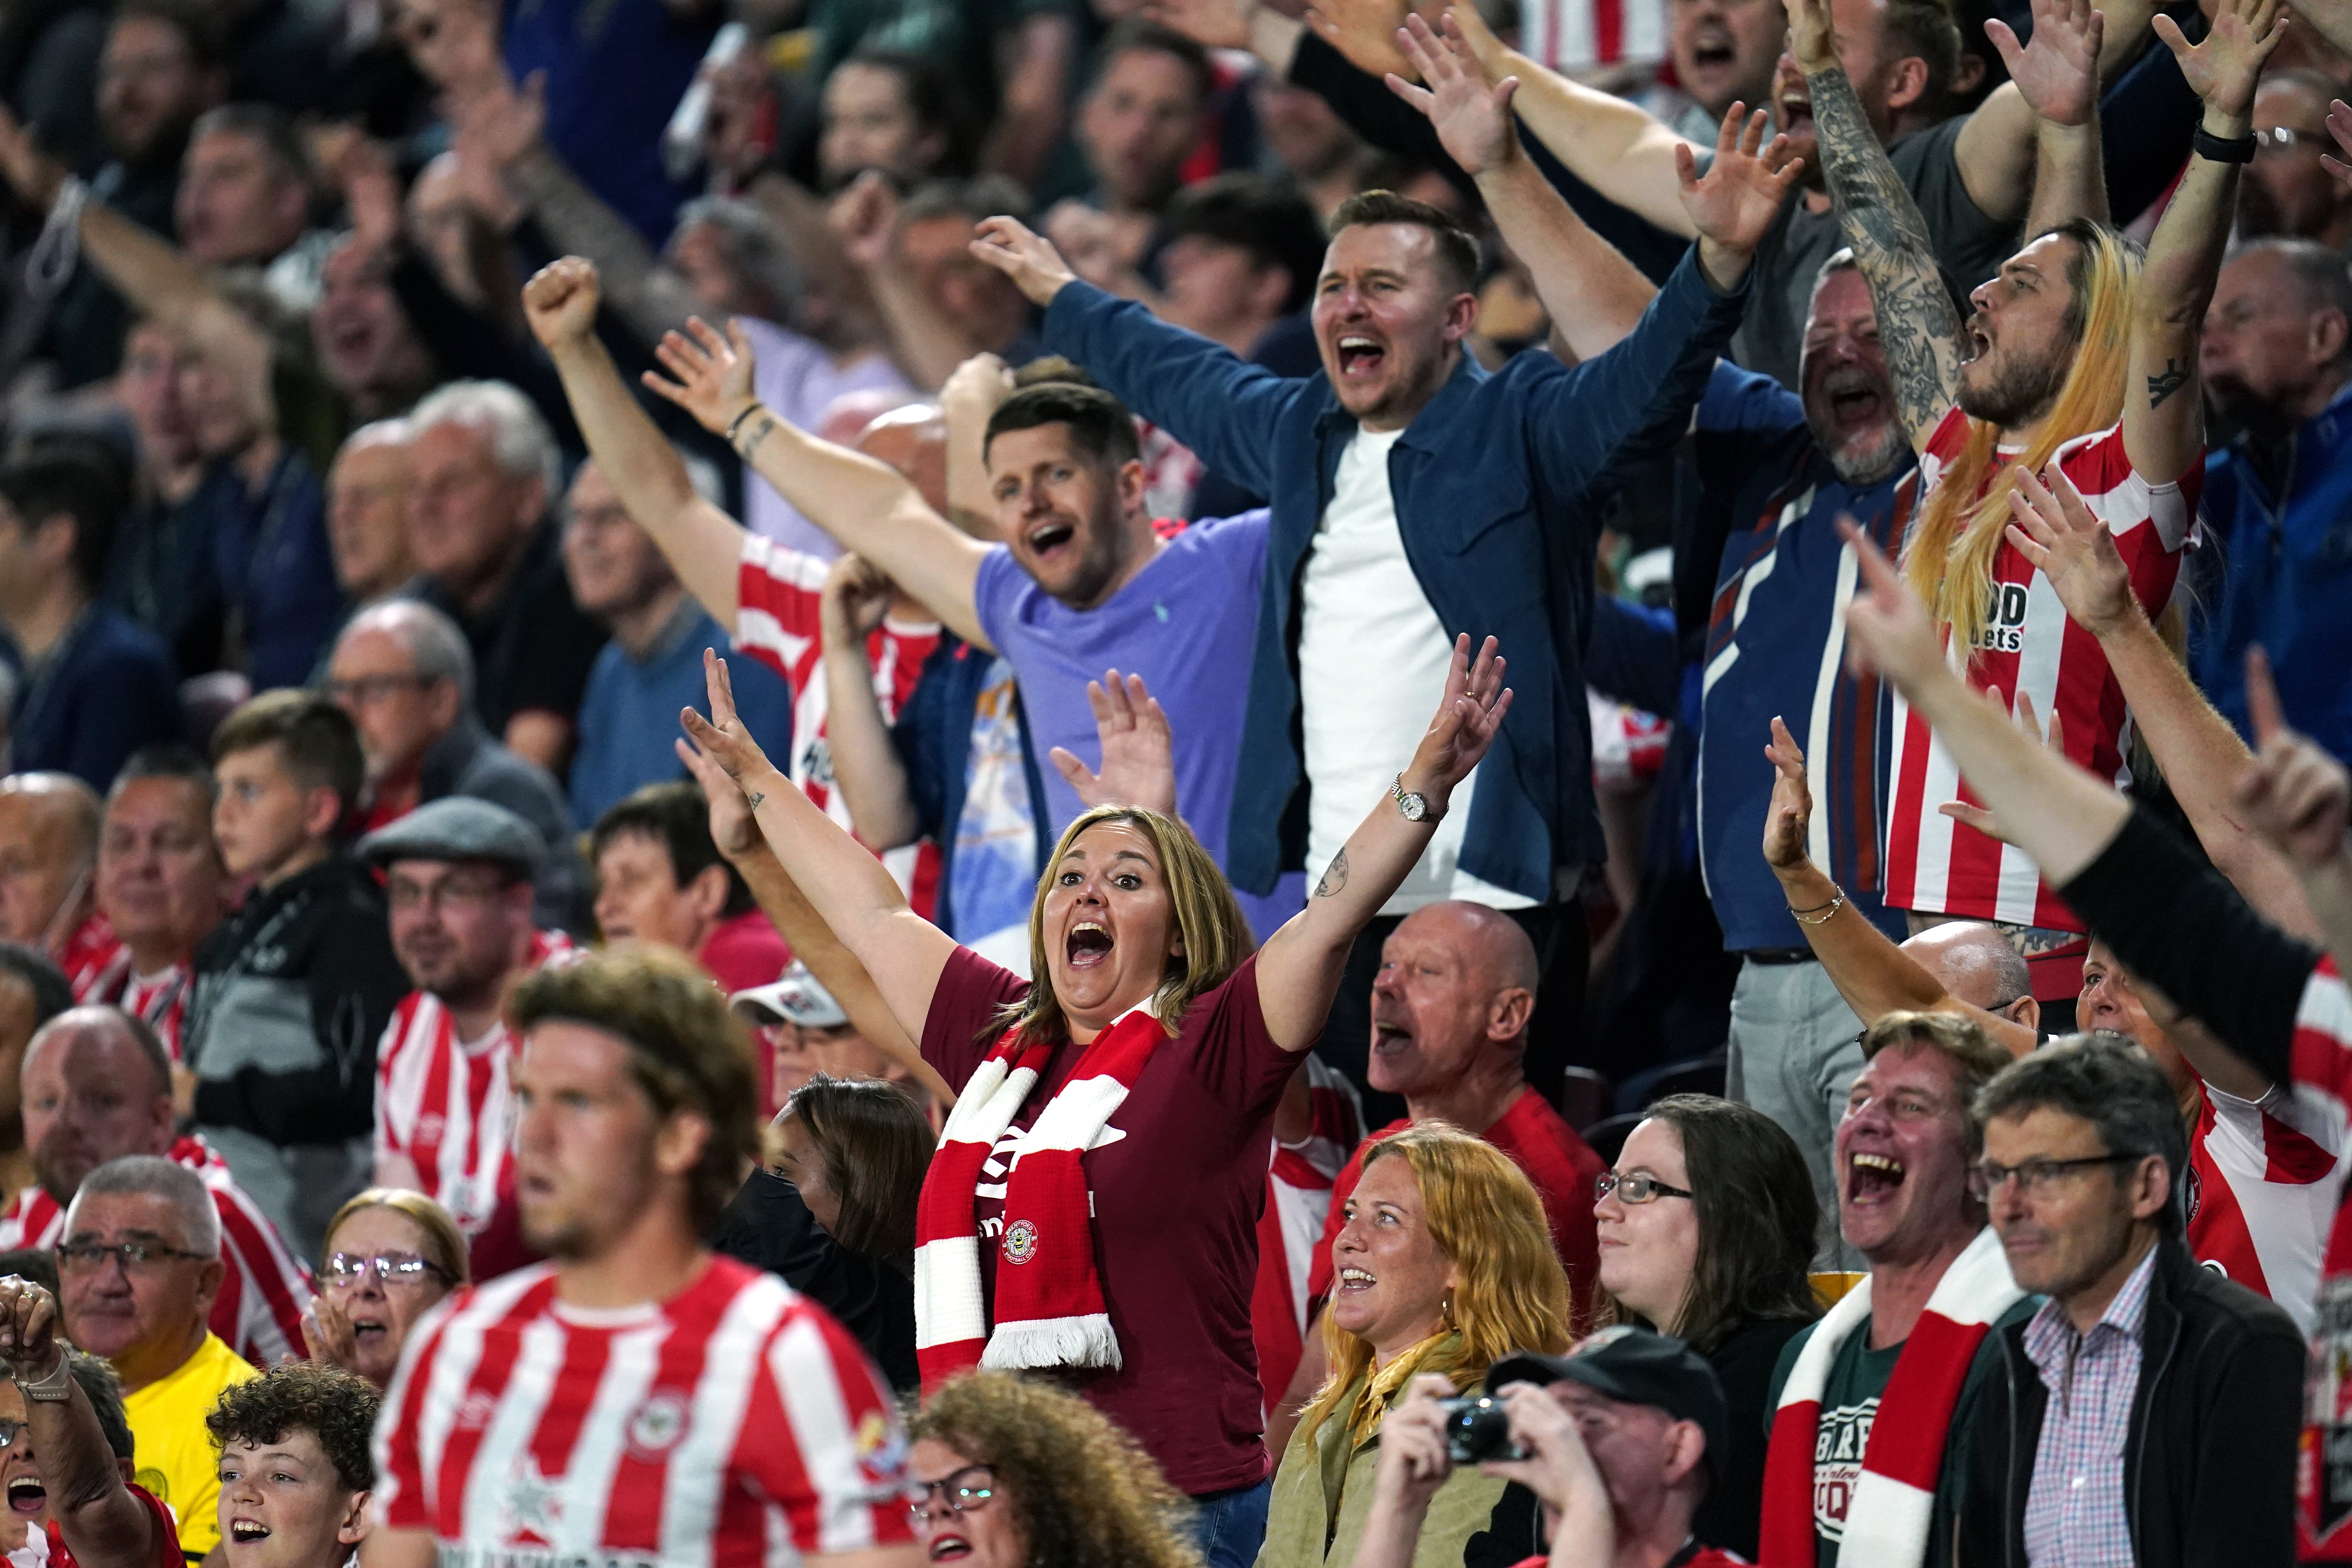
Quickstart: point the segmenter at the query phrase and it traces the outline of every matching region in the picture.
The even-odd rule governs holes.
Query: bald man
[[[198,1137],[174,1137],[169,1058],[153,1027],[114,1006],[83,1005],[59,1014],[37,1032],[25,1054],[21,1078],[25,1142],[31,1152],[36,1184],[25,1187],[0,1214],[0,1250],[51,1247],[64,1237],[67,1211],[85,1178],[100,1166],[127,1155],[159,1155],[194,1171],[209,1191],[219,1213],[226,1275],[210,1310],[211,1330],[248,1360],[267,1366],[301,1351],[300,1315],[313,1294],[310,1277],[254,1201],[235,1183],[225,1162]]]
[[[676,779],[683,772],[673,747],[680,708],[706,706],[702,650],[731,648],[724,629],[690,597],[657,548],[631,518],[593,459],[581,465],[567,498],[562,554],[574,602],[612,634],[591,668],[578,715],[578,741],[568,777],[572,821],[581,831],[590,830],[609,808],[644,785]],[[772,749],[788,745],[794,723],[791,690],[774,672],[751,659],[730,662],[739,710],[756,738]]]
[[[1997,1035],[2016,1054],[2032,1049],[2039,1036],[2040,1008],[2032,994],[2031,965],[1998,926],[1987,921],[1954,921],[1930,927],[1900,944],[1900,949],[1937,979],[1950,998],[2010,1023],[2025,1033]]]
[[[66,973],[79,1000],[84,998],[116,956],[120,942],[97,904],[95,883],[102,806],[95,791],[79,779],[62,773],[26,773],[0,778],[0,940],[17,942],[49,953]]]

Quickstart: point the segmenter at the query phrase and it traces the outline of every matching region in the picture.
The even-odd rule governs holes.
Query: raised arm
[[[2352,782],[2342,764],[2315,743],[2288,728],[2264,655],[2258,648],[2248,650],[2247,698],[2260,751],[2254,763],[2242,772],[2233,796],[2242,815],[2292,865],[2324,942],[2342,973],[2352,973],[2352,844],[2347,841],[2347,805],[2352,803]]]
[[[866,639],[884,619],[895,590],[885,574],[852,552],[835,560],[821,594],[822,669],[828,691],[826,734],[832,756],[835,784],[847,805],[856,835],[871,848],[887,851],[914,841],[919,834],[905,769],[898,757],[874,689]]]
[[[39,1461],[39,1474],[47,1494],[47,1507],[75,1561],[90,1568],[148,1568],[159,1559],[161,1516],[132,1495],[87,1395],[71,1375],[58,1303],[47,1289],[18,1277],[0,1279],[0,1353],[24,1397],[27,1438]],[[176,1542],[164,1548],[176,1559]]]
[[[2239,176],[2238,165],[2192,152],[2188,167],[2155,230],[2134,300],[2123,423],[2126,453],[2137,473],[2158,484],[2178,480],[2203,458],[2203,421],[2198,370],[2198,341],[2229,237]],[[2277,0],[2221,0],[2205,41],[2191,47],[2169,16],[2156,18],[2157,33],[2174,52],[2186,79],[2204,102],[2201,130],[2209,138],[2238,142],[2252,134],[2251,105],[2263,64],[2277,45],[2287,19]]]
[[[1872,128],[1836,51],[1828,0],[1787,0],[1792,50],[1811,91],[1824,177],[1834,202],[1841,231],[1871,289],[1899,416],[1915,448],[1922,448],[1956,398],[1961,356],[1961,321],[1944,287],[1924,218]]]
[[[2034,0],[2032,43],[2021,46],[2009,26],[1995,18],[1985,23],[1986,31],[2011,73],[2011,80],[1971,117],[1954,151],[1972,200],[1989,213],[1996,211],[1974,184],[1977,174],[1989,162],[2003,164],[2000,176],[2021,195],[2030,176],[2031,204],[2017,204],[2025,217],[2024,236],[2035,237],[2078,216],[2105,222],[2109,213],[2100,144],[2099,97],[2100,66],[2109,17],[2084,0]],[[2031,165],[2012,172],[2000,158],[1990,158],[1969,140],[1998,103],[2002,116],[2021,111],[2026,120]]]
[[[668,332],[656,352],[673,381],[648,370],[644,384],[684,408],[707,428],[729,440],[740,458],[805,517],[880,569],[967,641],[986,647],[974,604],[974,587],[986,548],[937,515],[902,473],[873,458],[823,440],[785,422],[758,401],[753,387],[753,349],[739,323],[730,321],[725,337],[698,317],[685,333]]]
[[[972,537],[986,539],[994,536],[993,502],[985,465],[986,424],[1014,390],[1012,374],[1001,357],[991,353],[977,355],[958,366],[940,389],[939,403],[946,427],[945,488],[950,521]]]
[[[2237,803],[2237,787],[2253,758],[2235,730],[2215,710],[2145,615],[2131,590],[2128,570],[2105,527],[2053,461],[2041,480],[2021,470],[2012,497],[2009,539],[2050,582],[2071,618],[2096,639],[2118,682],[2135,725],[2210,860],[2260,913],[2289,932],[2316,942],[2321,936],[2289,862],[2249,826]]]
[[[940,386],[956,366],[983,348],[941,311],[905,263],[898,243],[899,208],[896,193],[879,172],[868,170],[836,197],[826,212],[826,223],[845,256],[862,279],[900,370],[919,386],[929,390]]]
[[[530,329],[551,354],[589,452],[631,516],[656,544],[688,590],[719,624],[732,633],[739,606],[738,581],[744,531],[736,521],[696,493],[680,457],[630,393],[593,327],[598,304],[599,277],[593,263],[569,257],[550,264],[528,281],[522,295]]]
[[[1443,695],[1433,721],[1395,787],[1406,796],[1419,795],[1426,805],[1419,819],[1409,818],[1399,801],[1384,794],[1322,872],[1305,908],[1263,944],[1258,959],[1258,989],[1268,1032],[1285,1050],[1305,1051],[1318,1038],[1354,940],[1396,890],[1424,852],[1454,790],[1486,752],[1511,703],[1511,691],[1502,685],[1506,666],[1490,637],[1473,661],[1468,636],[1457,637]]]
[[[1530,130],[1570,173],[1611,200],[1670,233],[1694,238],[1698,231],[1677,199],[1676,149],[1698,150],[1639,107],[1615,96],[1571,81],[1504,45],[1486,26],[1473,5],[1457,5],[1447,13],[1491,79],[1517,77],[1522,84],[1513,107]]]
[[[1863,916],[1807,851],[1812,805],[1803,754],[1779,717],[1774,716],[1766,753],[1777,774],[1766,817],[1763,855],[1781,885],[1787,904],[1824,971],[1858,1017],[1867,1023],[1897,1010],[1948,1012],[1972,1019],[2014,1056],[2029,1053],[2039,1044],[2036,1030],[1953,997],[1942,983]]]
[[[1473,177],[1505,240],[1526,265],[1551,321],[1578,359],[1591,359],[1630,333],[1657,289],[1639,269],[1582,222],[1524,153],[1513,124],[1511,100],[1519,84],[1515,77],[1491,83],[1450,16],[1440,37],[1416,14],[1398,32],[1399,44],[1425,86],[1414,86],[1393,73],[1385,79],[1391,89],[1429,117],[1449,155]]]
[[[734,784],[782,872],[842,950],[864,970],[907,1038],[919,1043],[939,978],[956,945],[949,936],[912,911],[897,883],[873,855],[816,807],[767,757],[736,713],[726,662],[706,649],[705,665],[711,714],[708,720],[688,707],[680,715],[686,732]],[[779,921],[780,933],[801,952],[801,944]]]
[[[678,757],[703,788],[709,805],[709,822],[714,843],[744,879],[761,910],[798,960],[841,1005],[856,1031],[911,1073],[945,1105],[955,1098],[942,1078],[919,1056],[919,1032],[910,1037],[883,999],[870,974],[841,944],[781,865],[753,820],[750,804],[738,784],[708,752],[682,739],[673,742]]]

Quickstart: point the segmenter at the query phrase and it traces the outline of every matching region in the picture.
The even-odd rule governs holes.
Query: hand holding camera
[[[1463,1402],[1455,1398],[1454,1385],[1443,1376],[1423,1373],[1412,1380],[1403,1396],[1381,1424],[1378,1489],[1416,1518],[1451,1475],[1454,1460],[1451,1456],[1445,1410]]]
[[[1506,1415],[1506,1435],[1512,1450],[1488,1458],[1480,1466],[1483,1474],[1515,1481],[1528,1488],[1549,1510],[1566,1513],[1579,1499],[1600,1499],[1602,1517],[1607,1518],[1606,1490],[1575,1417],[1546,1389],[1526,1383],[1511,1383],[1487,1399]]]

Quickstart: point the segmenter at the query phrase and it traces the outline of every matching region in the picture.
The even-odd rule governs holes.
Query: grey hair
[[[1852,247],[1843,247],[1833,252],[1822,263],[1813,279],[1812,290],[1817,292],[1822,283],[1836,273],[1850,270],[1859,270],[1859,262]]]
[[[489,437],[495,462],[509,476],[519,479],[536,477],[541,480],[547,505],[551,506],[562,492],[560,454],[546,421],[528,397],[509,384],[489,380],[461,380],[445,384],[418,403],[405,419],[411,440],[444,424],[458,424],[484,431]]]
[[[451,681],[457,687],[462,709],[471,709],[477,674],[469,643],[453,620],[439,610],[418,600],[394,599],[362,611],[344,629],[343,637],[362,630],[381,630],[395,637],[410,654],[417,675],[432,681]]]
[[[2332,310],[2345,317],[2348,326],[2352,326],[2352,269],[2347,269],[2345,256],[2311,239],[2279,236],[2252,239],[2231,249],[2230,260],[2263,253],[2276,255],[2303,291],[2302,305],[2310,313]],[[2352,334],[2347,334],[2347,345],[2338,352],[2337,363],[2352,354]]]
[[[105,797],[110,805],[131,782],[147,779],[172,779],[190,785],[203,795],[208,806],[217,803],[218,784],[214,772],[200,754],[181,742],[161,742],[140,748],[123,763]]]
[[[221,1225],[218,1211],[208,1189],[196,1173],[164,1157],[131,1154],[102,1164],[85,1177],[68,1210],[64,1234],[70,1239],[81,1205],[94,1196],[149,1195],[167,1199],[179,1213],[186,1249],[216,1258],[221,1247]]]
[[[193,123],[189,136],[190,144],[214,134],[237,134],[248,137],[260,145],[277,167],[281,179],[310,184],[310,168],[300,140],[289,116],[274,105],[253,101],[221,104],[200,114]]]
[[[688,202],[679,209],[673,230],[674,237],[696,225],[709,225],[715,232],[722,253],[732,269],[771,299],[779,321],[788,324],[797,316],[806,286],[801,269],[780,241],[778,234],[759,209],[738,198],[707,195]]]
[[[384,445],[404,445],[412,439],[415,432],[409,420],[400,417],[393,417],[366,424],[354,430],[344,439],[337,452],[338,461],[342,456],[357,451]]]
[[[2132,1157],[2160,1156],[2167,1162],[2171,1192],[2158,1220],[2168,1234],[2178,1234],[2186,1223],[2181,1203],[2189,1156],[2187,1133],[2178,1100],[2165,1073],[2137,1043],[2113,1031],[2070,1036],[2021,1058],[1995,1077],[1977,1096],[1974,1111],[1979,1125],[1995,1118],[2022,1117],[2042,1108],[2053,1109],[2092,1124],[2108,1152]]]

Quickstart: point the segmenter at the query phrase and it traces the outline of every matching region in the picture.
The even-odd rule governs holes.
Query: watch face
[[[1424,796],[1417,793],[1406,793],[1400,797],[1400,805],[1402,816],[1409,821],[1418,822],[1423,819],[1426,812],[1426,804]]]

